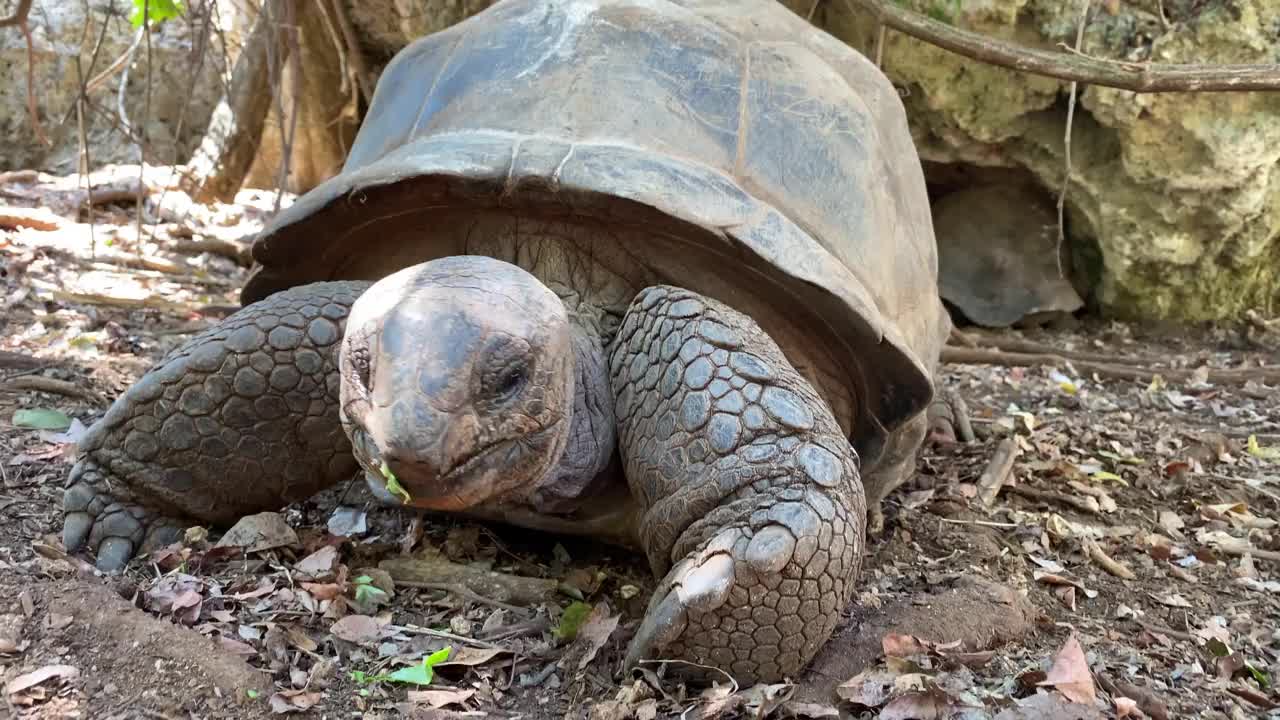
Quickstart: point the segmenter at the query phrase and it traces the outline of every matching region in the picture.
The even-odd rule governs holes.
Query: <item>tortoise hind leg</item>
[[[940,378],[935,377],[935,397],[925,412],[919,414],[893,432],[886,443],[883,454],[874,468],[864,473],[863,478],[868,509],[867,536],[879,536],[884,530],[883,502],[887,496],[911,478],[916,470],[920,450],[927,444],[940,443],[973,442],[974,438],[966,404],[958,393],[944,386]]]
[[[611,377],[619,426],[619,446],[630,488],[643,513],[640,535],[655,574],[663,577],[628,653],[628,668],[643,659],[674,659],[721,668],[743,683],[776,680],[799,673],[829,638],[852,593],[860,566],[866,511],[856,455],[825,402],[787,361],[775,343],[749,318],[717,302],[685,290],[659,286],[643,290],[632,303],[611,351]]]
[[[348,311],[368,282],[325,282],[287,290],[246,307],[175,349],[118,398],[80,442],[80,457],[70,474],[64,496],[64,545],[68,552],[95,550],[99,569],[113,571],[122,568],[136,553],[168,544],[189,524],[227,524],[246,514],[277,508],[350,476],[357,467],[339,420],[338,354]]]

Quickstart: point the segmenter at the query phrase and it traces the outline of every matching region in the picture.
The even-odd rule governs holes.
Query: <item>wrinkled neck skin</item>
[[[529,497],[529,505],[539,513],[567,514],[579,508],[585,497],[589,498],[598,481],[606,482],[605,472],[613,457],[616,446],[616,419],[605,354],[600,339],[584,328],[574,326],[571,341],[574,365],[575,388],[572,413],[569,419],[569,432],[565,448],[556,464],[536,485]]]
[[[617,490],[617,475],[609,472],[616,448],[616,427],[603,344],[594,331],[573,320],[558,297],[528,273],[511,264],[480,256],[453,256],[409,267],[378,282],[353,306],[341,358],[341,418],[372,490],[384,502],[491,518],[534,528],[584,532],[578,511],[597,516],[602,498]],[[570,527],[546,527],[564,520]],[[631,531],[621,526],[616,530],[627,537]]]

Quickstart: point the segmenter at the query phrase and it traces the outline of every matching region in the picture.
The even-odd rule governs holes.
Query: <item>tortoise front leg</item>
[[[71,471],[64,496],[64,544],[68,552],[95,550],[100,570],[120,570],[139,550],[150,550],[173,541],[188,524],[227,524],[247,514],[281,507],[352,475],[357,466],[339,419],[338,351],[350,305],[370,284],[362,282],[324,282],[284,291],[248,306],[174,350],[117,399],[80,441],[80,458]]]
[[[851,596],[860,565],[866,512],[856,455],[822,398],[788,362],[774,342],[749,318],[720,303],[682,289],[658,286],[643,290],[632,303],[611,352],[611,374],[619,425],[619,447],[632,493],[643,509],[640,535],[655,574],[664,576],[628,653],[627,667],[643,659],[674,659],[718,667],[745,683],[795,677],[828,639]]]

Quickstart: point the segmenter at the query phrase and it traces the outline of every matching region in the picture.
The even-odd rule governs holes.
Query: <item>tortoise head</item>
[[[574,389],[574,368],[569,317],[561,300],[529,273],[514,265],[487,257],[453,256],[406,268],[375,283],[353,306],[340,356],[340,392],[342,421],[372,489],[383,498],[427,509],[462,510],[489,500],[515,499],[532,492],[559,460],[568,440]]]

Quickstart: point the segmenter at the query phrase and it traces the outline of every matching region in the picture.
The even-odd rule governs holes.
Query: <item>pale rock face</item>
[[[59,0],[36,0],[29,17],[34,47],[34,92],[41,124],[51,144],[38,143],[27,110],[28,57],[25,39],[17,27],[0,28],[0,169],[33,168],[65,174],[76,170],[79,143],[75,104],[79,86],[75,58],[79,55],[85,78],[98,75],[126,52],[136,35],[128,20],[133,5],[129,0],[92,0],[87,3]],[[165,22],[150,36],[151,78],[150,113],[146,109],[148,51],[146,38],[139,44],[129,76],[124,105],[130,123],[145,129],[150,163],[184,162],[200,138],[221,92],[222,50],[212,46],[202,51],[205,17],[196,15]],[[122,129],[116,99],[122,73],[117,72],[91,92],[86,124],[92,165],[138,162],[138,147]],[[8,15],[15,3],[0,1],[0,15]],[[103,40],[93,61],[100,36]]]
[[[1197,319],[1232,318],[1248,307],[1276,310],[1280,303],[1280,93],[1140,94],[1094,86],[1081,88],[1071,148],[1074,181],[1067,196],[1067,221],[1077,265],[1085,271],[1079,281],[1104,310],[1122,317]],[[890,31],[883,68],[904,94],[917,145],[926,161],[1028,169],[1047,193],[1055,197],[1063,179],[1067,83],[982,65]],[[1236,0],[1196,10],[1181,0],[1163,2],[1172,22],[1166,31],[1154,14],[1122,2],[1116,15],[1096,9],[1086,29],[1083,52],[1099,57],[1168,63],[1272,63],[1280,61],[1280,20],[1268,0]],[[954,1],[908,0],[913,9],[946,17],[952,25],[1040,48],[1074,44],[1080,4],[1055,0],[990,0],[962,3],[962,15],[954,17]],[[873,57],[876,27],[865,15],[849,15],[843,3],[833,3],[818,21],[832,33]]]

